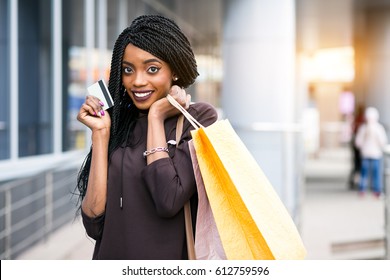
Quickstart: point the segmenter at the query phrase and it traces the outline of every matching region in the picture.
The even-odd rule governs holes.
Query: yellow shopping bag
[[[192,131],[193,143],[196,155],[207,196],[227,259],[247,260],[252,259],[274,259],[283,260],[304,259],[306,251],[294,222],[274,189],[252,156],[227,120],[219,121],[207,127],[203,127],[196,122],[191,115],[182,108],[176,106],[196,129]],[[173,106],[175,101],[168,97]]]
[[[295,225],[284,205],[258,165],[227,120],[219,121],[208,127],[192,131],[193,142],[207,195],[227,258],[233,259],[303,259],[306,253],[305,249]]]

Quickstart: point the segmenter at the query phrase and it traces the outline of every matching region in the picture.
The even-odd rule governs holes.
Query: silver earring
[[[178,80],[178,77],[174,77],[173,80],[176,81]]]

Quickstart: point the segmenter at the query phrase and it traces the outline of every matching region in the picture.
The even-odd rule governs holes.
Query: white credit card
[[[99,81],[93,84],[87,88],[89,95],[92,95],[96,97],[104,103],[103,109],[106,110],[113,106],[115,104],[114,103],[106,85],[104,81],[105,80],[99,80]]]

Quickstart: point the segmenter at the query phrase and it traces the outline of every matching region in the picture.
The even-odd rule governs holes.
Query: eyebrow
[[[147,64],[149,63],[156,62],[161,64],[162,62],[159,60],[155,58],[150,58],[152,59],[148,59],[144,61],[143,60],[143,64]],[[123,64],[130,65],[128,66],[133,66],[133,64],[129,62],[123,60],[122,63]]]

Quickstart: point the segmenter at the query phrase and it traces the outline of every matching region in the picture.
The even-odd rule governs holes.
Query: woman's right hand
[[[87,95],[85,102],[82,105],[77,116],[77,120],[89,127],[93,132],[101,130],[105,130],[110,131],[111,123],[111,119],[109,114],[103,110],[102,106],[104,105],[99,99],[91,95]]]
[[[108,149],[110,134],[111,119],[109,114],[103,110],[102,106],[104,106],[99,99],[93,96],[87,96],[85,101],[82,105],[77,116],[78,121],[84,124],[92,130],[92,143],[94,148],[92,150],[92,158],[88,180],[88,184],[86,193],[82,203],[82,208],[85,214],[90,217],[96,217],[105,211],[107,191]]]

